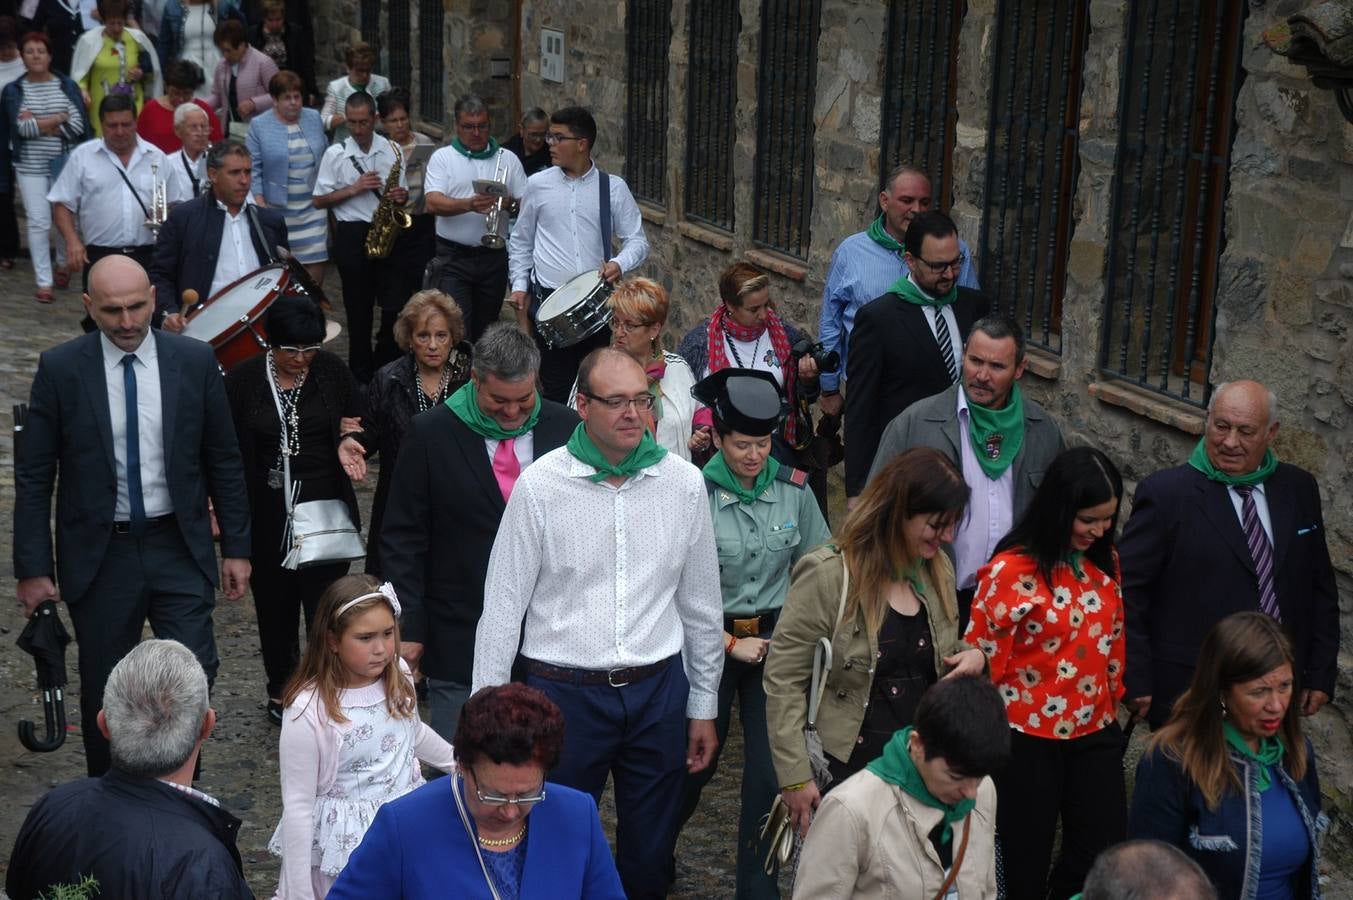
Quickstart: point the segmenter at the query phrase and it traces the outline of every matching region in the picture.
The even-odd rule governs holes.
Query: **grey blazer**
[[[892,458],[913,447],[931,447],[944,453],[961,469],[961,431],[957,413],[957,393],[961,386],[955,384],[946,390],[914,404],[895,417],[885,428],[869,474],[871,479]],[[1013,512],[1016,522],[1024,512],[1050,463],[1065,447],[1059,426],[1041,405],[1025,397],[1025,431],[1022,447],[1013,464],[1014,491]]]

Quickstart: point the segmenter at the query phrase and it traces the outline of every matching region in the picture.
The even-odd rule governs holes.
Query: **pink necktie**
[[[521,472],[521,466],[516,456],[514,446],[515,438],[507,438],[500,441],[494,455],[492,465],[494,474],[505,502],[509,499],[514,484]]]

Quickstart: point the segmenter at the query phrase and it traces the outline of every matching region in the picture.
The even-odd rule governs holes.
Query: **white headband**
[[[401,607],[392,584],[388,581],[381,584],[376,592],[366,593],[344,603],[335,614],[335,619],[361,602],[377,598],[384,598],[389,604],[397,618],[401,613]]]

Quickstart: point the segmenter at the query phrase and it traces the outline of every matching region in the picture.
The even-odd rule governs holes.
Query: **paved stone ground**
[[[260,896],[270,896],[276,883],[277,862],[265,848],[280,816],[277,757],[277,729],[265,719],[263,670],[259,654],[251,596],[237,603],[219,602],[216,616],[218,645],[222,663],[213,696],[219,724],[204,750],[202,786],[243,820],[239,843],[250,884]],[[13,602],[0,602],[0,798],[0,871],[5,870],[16,833],[30,806],[53,785],[84,776],[84,760],[78,727],[78,688],[74,646],[68,650],[68,667],[72,682],[65,706],[74,723],[63,746],[53,753],[29,753],[16,738],[16,722],[27,718],[42,726],[42,712],[31,660],[14,643],[25,622]],[[11,272],[0,271],[0,483],[0,533],[4,538],[4,572],[12,578],[13,478],[12,406],[26,401],[39,352],[79,334],[82,309],[77,288],[57,292],[57,302],[47,307],[34,301],[31,269],[24,259]],[[741,748],[736,727],[719,773],[705,791],[703,803],[685,831],[679,850],[678,882],[673,897],[731,897],[733,893],[733,859],[738,802]],[[602,811],[610,833],[614,833],[613,809],[608,791]],[[337,306],[337,273],[330,272],[327,284]],[[371,489],[358,493],[365,507],[370,503]],[[346,354],[342,336],[333,349]],[[12,579],[4,590],[12,597]],[[375,486],[374,470],[367,485]]]

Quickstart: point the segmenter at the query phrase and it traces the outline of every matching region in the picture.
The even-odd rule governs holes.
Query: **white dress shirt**
[[[477,179],[494,180],[500,157],[505,173],[503,180],[511,196],[519,199],[525,197],[528,182],[520,161],[513,152],[504,150],[485,159],[471,159],[452,146],[448,145],[437,149],[428,160],[423,185],[424,195],[430,192],[437,192],[450,199],[462,199],[474,196],[473,181]],[[485,232],[485,214],[470,211],[456,215],[436,215],[436,232],[439,237],[465,246],[478,247]]]
[[[533,431],[528,431],[514,438],[513,451],[523,472],[534,460],[533,447]],[[491,467],[500,442],[498,439],[486,438],[485,444]]]
[[[929,305],[923,305],[922,310],[931,333],[935,338],[938,346],[938,335],[936,329],[936,314],[942,314],[948,327],[951,345],[958,370],[961,376],[963,355],[962,334],[959,328],[953,308],[953,303],[938,307]],[[907,280],[917,287],[922,294],[928,297],[935,296],[918,287],[911,273],[907,273]]]
[[[953,546],[955,561],[956,587],[961,590],[975,587],[977,570],[991,559],[997,543],[1013,528],[1014,463],[1007,467],[997,479],[991,479],[980,465],[970,435],[968,406],[964,389],[957,390],[957,403],[962,474],[971,491],[967,512],[957,525]]]
[[[192,185],[192,179],[197,179],[196,192],[193,196],[199,195],[207,184],[206,161],[206,151],[201,152],[196,161],[191,160],[182,148],[173,155],[172,162],[182,169],[189,182],[190,189]]]
[[[215,199],[216,206],[222,211],[224,218],[221,241],[212,282],[208,297],[215,297],[220,290],[235,281],[257,270],[261,264],[250,233],[250,223],[247,211],[248,199],[235,215],[230,214],[225,204]]]
[[[597,471],[561,447],[544,455],[521,474],[507,503],[487,569],[484,610],[477,627],[472,691],[507,682],[522,632],[522,653],[529,658],[561,667],[600,670],[653,664],[681,652],[690,685],[686,715],[696,719],[715,719],[723,660],[723,612],[716,552],[706,492],[699,469],[670,454],[616,486],[587,479]]]
[[[1251,495],[1255,504],[1257,517],[1272,547],[1273,541],[1273,530],[1264,485],[1259,483],[1253,487]],[[1232,486],[1228,486],[1227,491],[1243,532],[1244,528],[1243,511],[1243,499],[1238,491]]]
[[[155,234],[144,225],[153,195],[152,166],[155,179],[165,182],[167,201],[170,205],[192,199],[191,184],[181,164],[171,160],[157,147],[138,137],[129,162],[125,167],[103,140],[87,141],[74,147],[65,166],[46,197],[49,202],[62,204],[76,215],[83,242],[87,245],[118,248],[150,245],[155,242]],[[119,172],[124,173],[138,194],[134,197]]]
[[[595,164],[585,175],[574,178],[554,165],[530,177],[526,194],[509,241],[509,263],[511,291],[526,291],[532,269],[539,284],[549,288],[557,288],[580,273],[599,270],[605,262],[615,260],[623,274],[632,271],[646,260],[649,248],[638,207],[624,180],[614,173],[608,173],[612,232],[624,242],[619,253],[602,255],[603,246],[600,223],[599,174]],[[608,235],[605,248],[611,249],[611,241]]]
[[[375,171],[380,176],[382,193],[395,157],[390,140],[380,135],[374,135],[369,150],[363,153],[351,137],[329,147],[322,158],[313,192],[313,196],[323,196],[353,184],[366,172]],[[364,190],[331,208],[339,222],[370,222],[379,204],[377,196],[371,190]],[[407,187],[402,165],[398,185]]]
[[[174,512],[167,481],[160,377],[156,339],[149,333],[135,352],[137,360],[133,365],[136,378],[138,447],[143,501],[146,518],[153,518]],[[127,354],[102,333],[100,339],[105,365],[105,373],[111,423],[117,484],[114,521],[130,521],[130,505],[127,475],[127,429],[125,377],[122,361]]]

